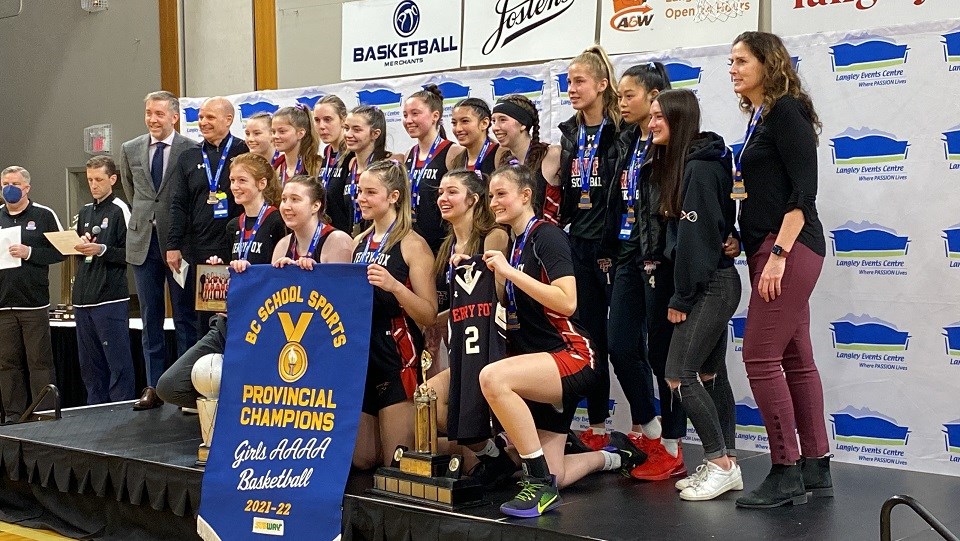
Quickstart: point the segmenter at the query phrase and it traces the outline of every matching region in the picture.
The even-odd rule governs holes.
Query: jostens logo
[[[960,419],[958,419],[943,425],[944,439],[947,452],[951,453],[950,462],[960,463]]]
[[[942,133],[943,137],[945,156],[948,161],[948,170],[960,170],[960,125],[952,128],[948,131]]]
[[[542,0],[535,2],[531,0],[498,0],[494,2],[487,0],[494,8],[500,19],[498,26],[484,44],[481,52],[485,55],[489,55],[499,48],[507,45],[514,40],[558,17],[574,5],[575,0]]]
[[[836,351],[836,358],[859,361],[859,367],[886,370],[907,371],[905,355],[897,354],[908,350],[910,336],[908,332],[899,330],[894,324],[864,314],[859,316],[848,314],[830,324],[833,337],[833,345]]]
[[[950,357],[949,362],[950,366],[960,366],[960,322],[956,322],[947,326],[943,327],[944,332],[943,334],[945,342],[946,353]]]
[[[702,68],[681,60],[663,60],[664,67],[670,79],[672,88],[689,88],[694,87],[701,82]]]
[[[646,0],[612,0],[615,12],[609,23],[614,30],[625,32],[635,32],[642,28],[650,25],[654,17],[653,10],[646,2]]]
[[[419,26],[420,20],[420,10],[416,3],[411,0],[404,0],[397,5],[394,14],[394,28],[398,35],[405,38],[414,34]]]
[[[960,268],[960,223],[947,229],[943,230],[944,235],[941,237],[944,239],[945,253],[949,261],[949,268]]]
[[[951,33],[942,35],[943,41],[944,58],[948,65],[948,71],[955,72],[960,72],[960,29]]]
[[[754,399],[749,396],[745,396],[744,398],[736,402],[735,408],[736,416],[736,421],[737,439],[753,443],[760,450],[768,450],[768,443],[765,426],[759,409]]]
[[[865,36],[839,43],[830,47],[832,67],[838,82],[850,82],[857,81],[860,88],[906,84],[905,70],[899,67],[907,62],[909,46],[899,44],[888,38],[872,36]]]

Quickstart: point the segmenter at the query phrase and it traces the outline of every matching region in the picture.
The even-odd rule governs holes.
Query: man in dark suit
[[[142,341],[148,385],[153,387],[166,368],[166,353],[163,327],[165,315],[164,282],[168,284],[176,329],[178,356],[190,348],[199,337],[193,298],[176,282],[167,266],[164,252],[170,227],[170,204],[176,189],[177,176],[173,175],[178,159],[185,150],[198,147],[195,142],[177,133],[174,128],[179,118],[179,99],[170,92],[158,91],[147,95],[145,99],[145,122],[149,132],[123,144],[119,158],[122,185],[131,203],[132,211],[126,239],[126,259],[133,267],[143,323]],[[151,387],[147,387],[142,400],[134,406],[139,409],[159,405]]]

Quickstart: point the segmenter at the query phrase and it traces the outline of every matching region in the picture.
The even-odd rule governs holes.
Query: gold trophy
[[[206,398],[197,398],[197,410],[200,422],[202,442],[198,449],[198,458],[195,466],[204,467],[208,458],[215,423],[222,368],[222,354],[213,353],[202,356],[196,361],[191,372],[191,379],[195,389]]]
[[[424,382],[414,392],[415,416],[415,428],[414,451],[401,446],[396,449],[391,467],[379,467],[374,477],[374,487],[371,492],[440,508],[451,510],[483,504],[483,486],[471,477],[462,476],[462,457],[458,455],[438,455],[437,392],[427,385],[427,372],[432,365],[432,356],[425,350],[421,358],[421,367]]]

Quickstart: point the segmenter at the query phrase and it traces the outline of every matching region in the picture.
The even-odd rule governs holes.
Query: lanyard
[[[652,144],[653,135],[651,131],[648,135],[642,149],[640,147],[640,138],[638,137],[633,150],[631,163],[627,173],[628,187],[627,185],[628,195],[628,218],[634,213],[635,199],[637,184],[641,167]]]
[[[451,244],[449,256],[448,261],[448,269],[446,275],[446,283],[449,285],[452,281],[452,276],[454,271],[454,267],[451,261],[455,253],[456,244],[456,240],[454,237]]]
[[[364,250],[361,258],[361,262],[365,261],[368,263],[375,263],[377,259],[387,242],[390,234],[397,220],[393,221],[385,233],[371,257],[366,257],[370,250],[372,239],[376,231],[371,231],[367,238]]]
[[[583,124],[579,127],[578,140],[578,153],[577,158],[580,171],[581,192],[586,193],[590,191],[590,173],[595,156],[600,142],[602,131],[606,123],[606,118],[604,118],[601,123],[594,137],[592,144],[586,145],[586,128]]]
[[[329,180],[333,170],[332,165],[335,165],[338,161],[340,152],[333,153],[329,145],[327,148],[325,166],[321,172],[322,184],[326,190],[329,184]]]
[[[530,219],[521,236],[514,239],[513,245],[511,253],[510,263],[513,268],[518,268],[522,253],[532,228],[537,221],[536,215]],[[505,289],[507,296],[509,305],[508,310],[512,315],[511,317],[516,320],[517,309],[514,286],[512,281],[507,280],[505,284]]]
[[[412,203],[414,210],[419,204],[419,188],[420,182],[428,166],[432,160],[436,152],[442,141],[442,137],[438,134],[432,144],[424,160],[424,165],[418,168],[417,165],[419,162],[419,144],[414,146],[413,151],[413,162],[411,166],[409,176],[410,176],[412,193]]]
[[[302,257],[313,258],[313,253],[316,248],[325,224],[322,221],[318,223],[317,227],[307,251]],[[296,234],[292,233],[291,251],[292,259],[298,259],[301,257],[298,253],[297,246]]]
[[[349,192],[354,209],[353,222],[353,226],[361,222],[362,216],[357,198],[358,194],[358,178],[357,165],[359,157],[355,156],[351,169],[351,180],[349,188]],[[373,154],[371,153],[367,161],[368,168],[372,162]]]
[[[211,169],[212,169],[206,152],[201,152],[208,180],[209,190],[212,194],[218,192],[218,185],[219,179],[233,141],[233,136],[230,135],[220,158],[217,170],[215,175],[212,174]]]
[[[240,232],[240,239],[238,251],[239,259],[246,261],[253,243],[258,231],[264,220],[269,205],[264,203],[259,212],[255,223],[249,237],[246,237],[246,232],[245,223],[246,217],[245,213],[240,214],[238,221]],[[245,237],[249,239],[245,243]]]
[[[285,184],[287,180],[287,164],[285,160],[281,168],[281,180],[282,184]],[[302,172],[302,156],[298,156],[296,167],[294,171],[294,175],[298,174]]]
[[[756,112],[748,125],[744,139],[744,143],[738,156],[736,156],[735,169],[735,182],[742,182],[741,161],[743,153],[747,146],[751,137],[755,130],[759,122],[764,106],[761,106]]]
[[[473,171],[481,171],[481,166],[489,150],[491,143],[488,138],[484,143],[473,166]]]

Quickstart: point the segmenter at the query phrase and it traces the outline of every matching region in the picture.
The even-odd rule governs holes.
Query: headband
[[[501,113],[514,119],[523,125],[532,128],[536,122],[534,116],[524,108],[512,102],[506,101],[500,101],[493,109],[492,114]]]

